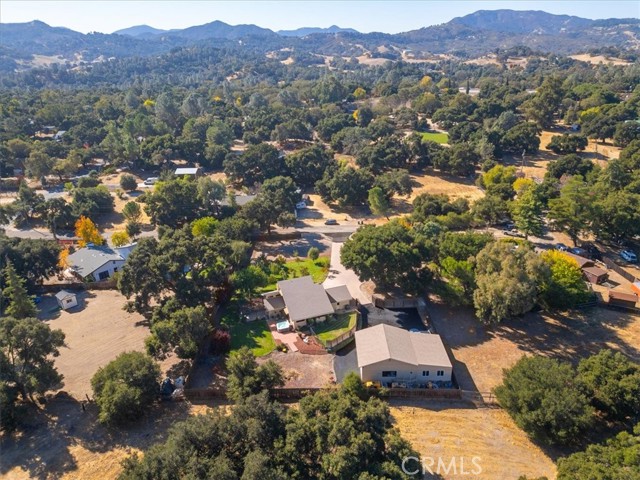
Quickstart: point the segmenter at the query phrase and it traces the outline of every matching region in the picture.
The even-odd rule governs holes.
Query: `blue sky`
[[[417,1],[337,1],[266,1],[159,1],[155,0],[139,1],[122,0],[112,1],[93,0],[55,1],[0,0],[0,20],[4,23],[25,22],[37,19],[54,26],[63,26],[82,32],[97,31],[105,33],[134,25],[145,24],[164,29],[183,28],[219,20],[232,24],[251,23],[274,30],[299,28],[303,26],[326,27],[334,24],[344,27],[351,27],[363,32],[377,31],[395,33],[446,22],[455,17],[465,15],[481,9],[493,10],[503,8],[518,10],[543,10],[550,13],[575,15],[592,19],[618,17],[640,17],[640,4],[639,0],[619,1],[600,0],[596,1],[585,0],[497,1],[433,1],[429,0]]]

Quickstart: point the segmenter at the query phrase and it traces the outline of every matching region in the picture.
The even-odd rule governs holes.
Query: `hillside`
[[[254,48],[265,51],[288,47],[306,53],[327,55],[350,56],[364,48],[374,51],[382,44],[398,51],[410,49],[417,53],[434,54],[447,53],[469,58],[484,55],[495,51],[523,45],[537,51],[564,54],[583,53],[592,49],[610,47],[634,50],[640,49],[640,19],[622,19],[592,20],[571,16],[551,14],[539,11],[496,10],[492,11],[479,11],[443,24],[397,34],[374,33],[364,34],[351,29],[334,26],[325,29],[308,27],[277,32],[254,25],[230,25],[220,21],[216,21],[179,30],[161,30],[145,25],[135,26],[109,34],[96,33],[84,34],[63,27],[52,27],[40,21],[15,24],[0,24],[0,64],[4,71],[14,70],[18,59],[28,59],[34,55],[58,56],[71,61],[93,61],[99,58],[145,56],[166,52],[176,47],[196,45],[209,39],[220,39],[233,41],[254,39]],[[30,62],[22,62],[22,68],[30,67]]]

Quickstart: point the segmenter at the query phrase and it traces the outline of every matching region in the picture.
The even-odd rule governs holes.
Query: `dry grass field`
[[[569,56],[569,58],[593,64],[595,65],[600,64],[608,64],[610,63],[614,65],[630,65],[631,62],[617,58],[613,57],[606,57],[602,55],[579,54],[580,55],[573,55]]]
[[[441,457],[446,466],[455,458],[457,470],[450,469],[447,473],[443,468],[438,472],[433,468],[433,473],[439,473],[441,477],[434,478],[455,479],[472,478],[476,480],[517,479],[521,474],[531,477],[546,476],[550,479],[555,478],[556,472],[554,463],[548,455],[529,440],[525,433],[517,426],[505,411],[497,408],[474,408],[467,403],[438,401],[421,402],[413,404],[407,401],[399,402],[395,400],[390,402],[392,415],[400,432],[420,454],[425,463],[428,458],[435,459],[434,466]],[[461,474],[462,461],[466,472],[474,468],[473,457],[477,457],[476,463],[483,469],[478,475]]]

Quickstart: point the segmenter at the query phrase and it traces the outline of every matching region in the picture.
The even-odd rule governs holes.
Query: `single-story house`
[[[608,304],[611,305],[625,307],[635,307],[638,300],[638,295],[631,293],[610,290],[609,295]]]
[[[600,267],[594,266],[586,267],[582,268],[583,274],[587,281],[593,284],[600,284],[604,282],[608,279],[608,272]]]
[[[451,382],[453,367],[440,336],[436,334],[413,332],[385,324],[380,324],[355,332],[355,339],[357,362],[361,379],[365,382],[370,381],[380,382],[384,386],[390,386],[394,383],[421,385],[437,381]]]
[[[202,175],[202,171],[200,168],[194,167],[192,168],[176,168],[175,173],[176,176],[190,176],[199,177]]]
[[[106,280],[114,275],[114,273],[121,269],[125,262],[126,257],[116,250],[109,247],[99,246],[87,246],[76,251],[68,256],[67,261],[70,273],[84,281],[99,281]]]
[[[305,326],[309,323],[326,320],[328,316],[351,309],[356,307],[356,302],[350,295],[346,286],[338,286],[326,289],[322,285],[314,283],[311,276],[306,276],[277,282],[277,290],[263,294],[263,303],[269,317],[274,318],[286,316],[293,327],[297,329]]]
[[[66,310],[70,308],[76,307],[78,304],[77,297],[75,293],[64,290],[62,290],[55,295],[58,304],[62,310]]]

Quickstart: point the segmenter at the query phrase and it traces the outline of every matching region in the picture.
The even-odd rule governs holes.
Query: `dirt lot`
[[[77,399],[84,399],[86,394],[91,395],[90,379],[97,369],[112,360],[121,352],[136,350],[144,351],[144,340],[150,333],[141,315],[128,313],[121,309],[126,300],[121,294],[113,290],[98,291],[84,292],[78,295],[79,306],[68,311],[50,312],[56,305],[54,297],[48,296],[39,304],[41,316],[53,328],[62,329],[66,336],[66,347],[62,348],[60,355],[55,361],[57,369],[64,375],[64,390]],[[178,362],[175,357],[171,357],[160,364],[163,372]]]
[[[558,313],[553,315],[527,314],[523,318],[511,320],[493,328],[485,328],[474,318],[471,309],[453,308],[432,301],[429,305],[429,313],[438,333],[442,336],[455,358],[454,371],[462,388],[487,392],[500,383],[502,369],[511,367],[523,354],[539,354],[574,362],[605,347],[620,351],[640,363],[640,316],[599,307],[571,313]]]
[[[322,355],[307,355],[297,352],[293,352],[283,353],[278,351],[274,351],[268,355],[257,358],[258,363],[262,363],[270,359],[273,360],[281,366],[287,379],[285,386],[287,388],[305,388],[322,387],[327,386],[332,383],[334,379],[333,370],[333,355],[328,354]]]
[[[524,432],[518,428],[505,411],[495,408],[474,409],[465,403],[429,401],[427,409],[423,403],[399,402],[395,400],[391,402],[391,412],[403,437],[410,441],[415,449],[421,454],[423,461],[427,461],[427,457],[435,459],[435,466],[440,456],[447,466],[455,456],[457,468],[457,475],[451,470],[432,471],[442,476],[435,478],[454,479],[473,478],[477,480],[515,479],[522,475],[528,475],[530,479],[542,476],[555,479],[555,465],[549,456],[529,440]],[[474,469],[473,457],[479,457],[476,461],[483,471],[478,475],[461,475],[461,464],[463,460],[466,473]]]

